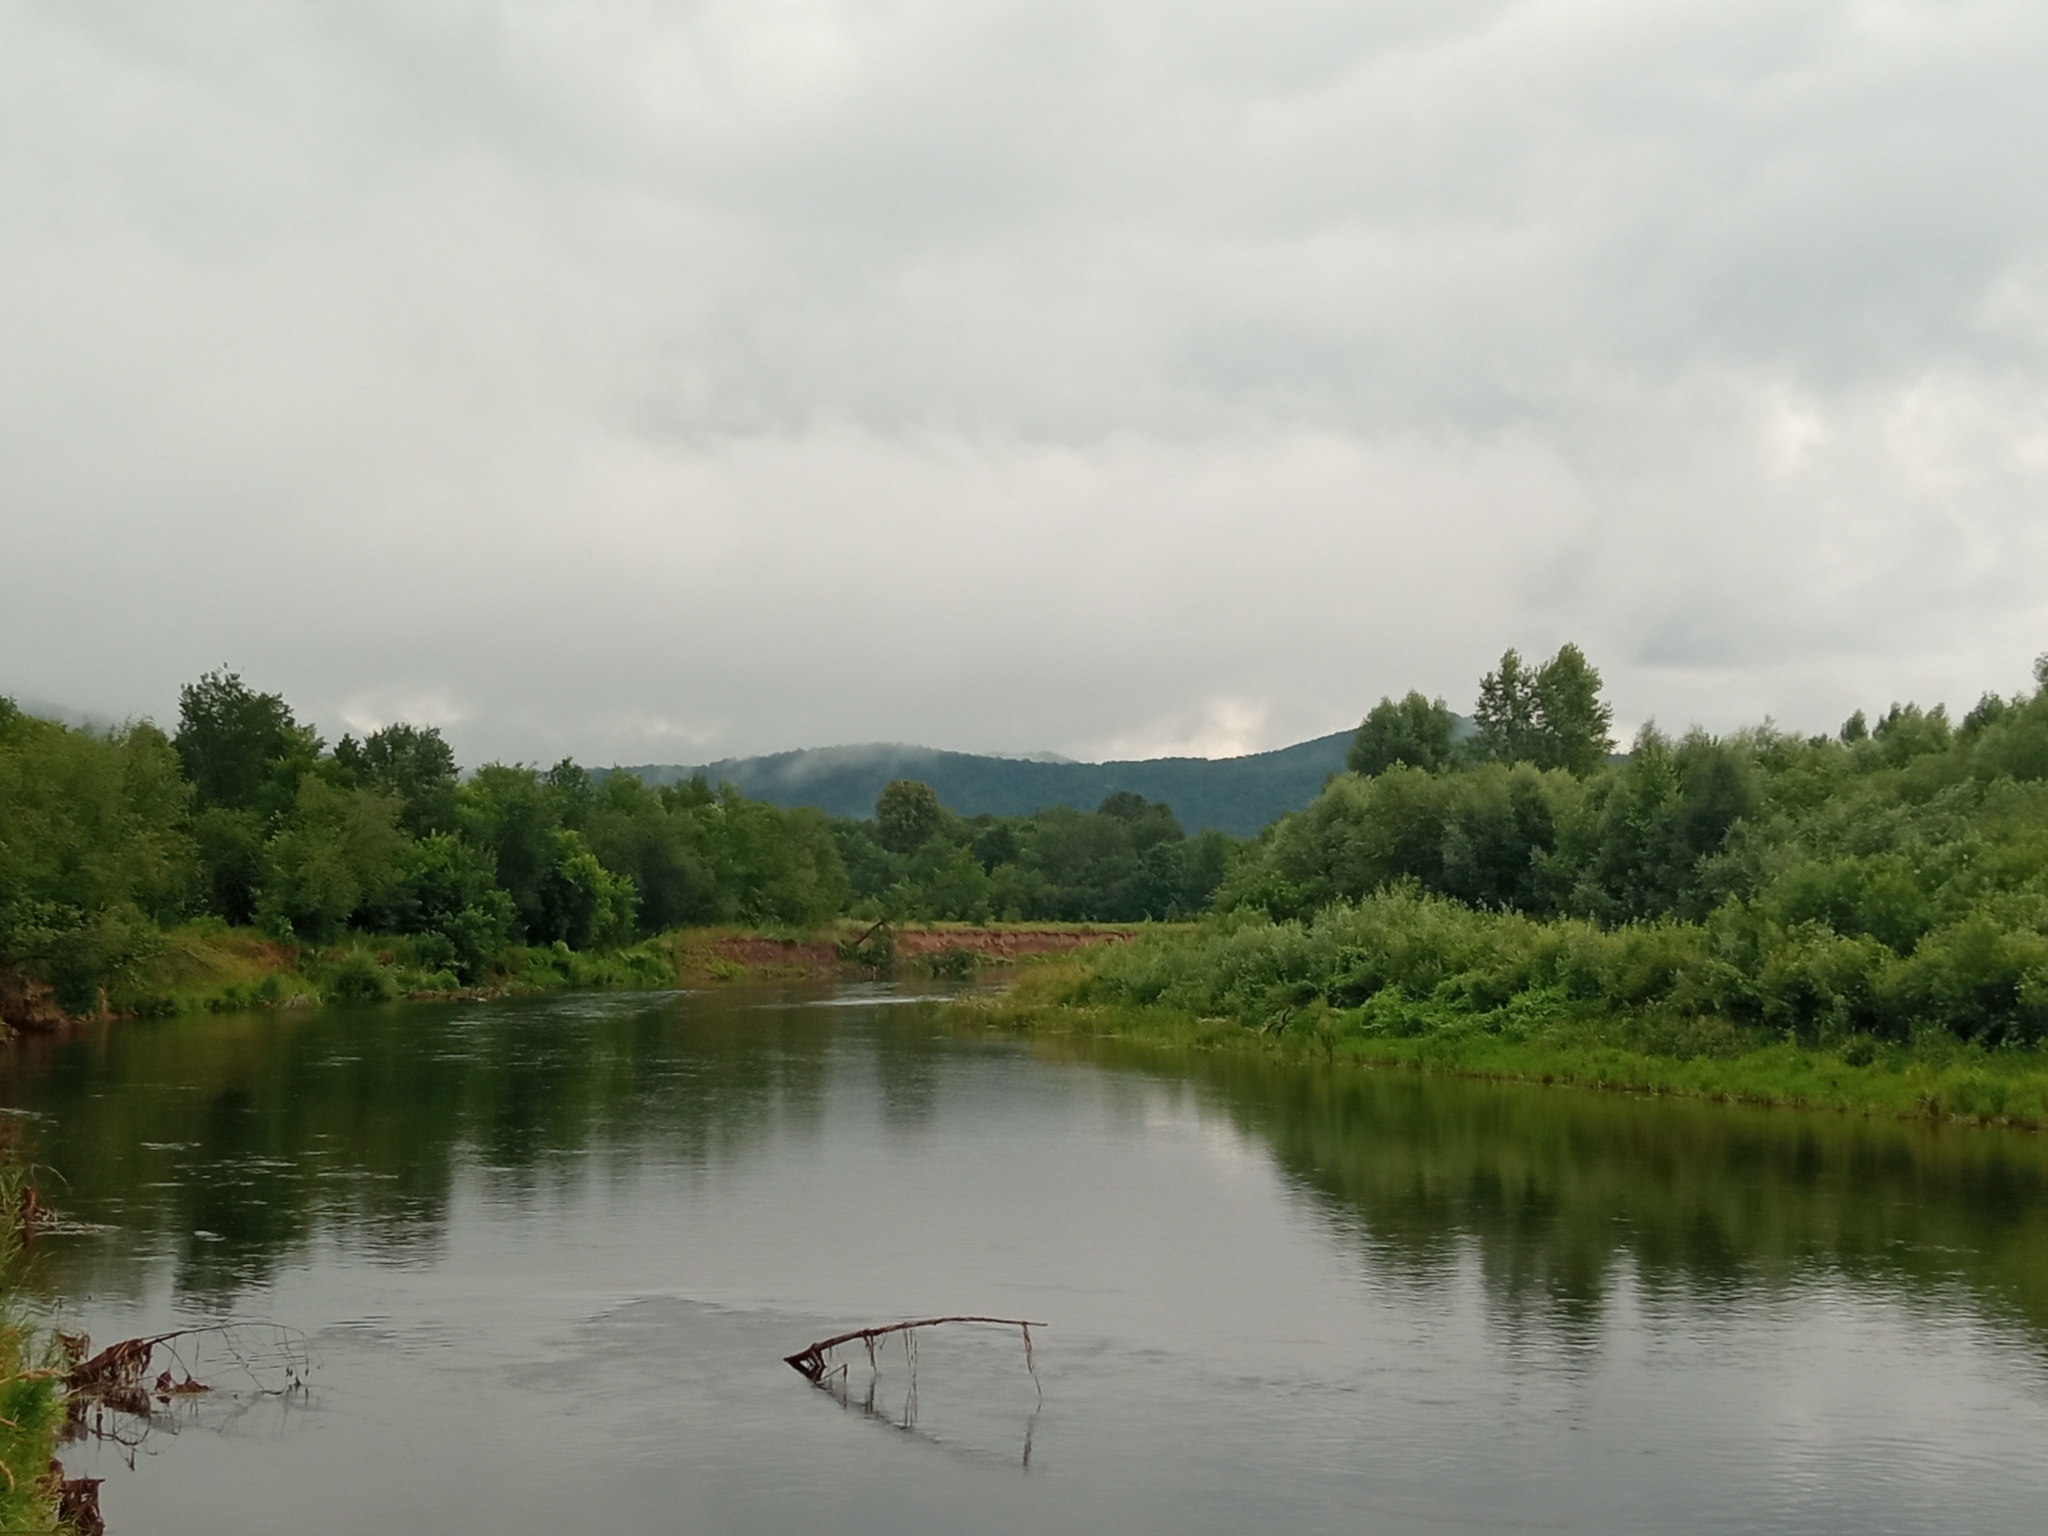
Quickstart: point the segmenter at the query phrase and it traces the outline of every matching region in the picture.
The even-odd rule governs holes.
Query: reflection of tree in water
[[[1367,1248],[1379,1281],[1427,1290],[1446,1284],[1474,1254],[1488,1298],[1511,1330],[1536,1325],[1557,1344],[1593,1341],[1618,1271],[1629,1271],[1650,1301],[1682,1291],[1694,1308],[1757,1285],[1791,1285],[1835,1273],[1884,1281],[1918,1296],[1961,1284],[1995,1310],[2018,1316],[2048,1345],[2048,1141],[2015,1133],[1472,1082],[1402,1072],[1322,1068],[1214,1053],[1171,1055],[1107,1041],[1052,1048],[1202,1086],[1205,1098],[1274,1149],[1283,1167]]]
[[[900,1007],[884,1011],[874,1026],[874,1066],[877,1076],[883,1121],[895,1131],[927,1130],[933,1122],[938,1100],[941,1062],[932,1047],[928,1021],[918,1017],[922,1010]]]
[[[836,1017],[827,1010],[748,1006],[740,999],[613,997],[525,1004],[443,1005],[132,1023],[73,1039],[23,1041],[0,1061],[0,1101],[36,1110],[35,1158],[63,1176],[54,1198],[75,1216],[121,1229],[123,1243],[52,1244],[35,1272],[53,1290],[133,1289],[152,1252],[176,1251],[178,1293],[225,1307],[319,1233],[402,1259],[438,1241],[458,1169],[474,1168],[500,1198],[526,1199],[568,1189],[586,1175],[594,1151],[611,1173],[629,1173],[643,1159],[708,1165],[753,1145],[775,1122],[819,1117]]]

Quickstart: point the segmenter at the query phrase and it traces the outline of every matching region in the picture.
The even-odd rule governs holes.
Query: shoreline
[[[1927,1040],[1882,1047],[1867,1058],[1854,1042],[1838,1049],[1786,1041],[1761,1042],[1739,1051],[1674,1055],[1631,1047],[1624,1037],[1644,1021],[1584,1018],[1559,1022],[1542,1038],[1517,1038],[1491,1031],[1475,1016],[1410,1037],[1363,1036],[1313,1027],[1264,1032],[1230,1018],[1200,1017],[1163,1006],[1079,1004],[1020,997],[1014,991],[950,1003],[949,1014],[959,1024],[1029,1036],[1082,1035],[1166,1051],[1226,1053],[1329,1067],[1420,1072],[1468,1079],[1754,1106],[2040,1132],[2048,1128],[2048,1053],[1988,1051],[1959,1042]]]
[[[404,938],[368,935],[355,942],[325,946],[284,944],[247,929],[189,925],[169,932],[139,980],[107,993],[94,1013],[71,1014],[56,1005],[49,987],[14,971],[0,972],[0,1022],[6,1038],[151,1017],[408,1002],[491,1001],[579,990],[646,990],[783,981],[851,979],[907,972],[958,979],[987,968],[1016,968],[1131,939],[1144,925],[1105,923],[923,923],[892,925],[839,920],[816,929],[787,932],[729,927],[672,930],[619,950],[581,953],[562,946],[513,948],[474,986],[418,967]]]

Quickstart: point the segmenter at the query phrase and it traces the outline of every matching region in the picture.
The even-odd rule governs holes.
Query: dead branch
[[[890,1334],[904,1334],[907,1350],[912,1346],[911,1331],[951,1323],[980,1324],[1019,1328],[1022,1334],[1028,1363],[1031,1357],[1030,1329],[1050,1325],[1029,1320],[973,1315],[955,1315],[929,1318],[855,1330],[811,1344],[806,1349],[784,1358],[787,1363],[815,1385],[822,1384],[827,1368],[825,1356],[831,1350],[848,1343],[861,1342],[868,1350],[872,1364],[875,1340]]]
[[[88,1357],[91,1342],[83,1335],[58,1335],[70,1370],[52,1373],[64,1384],[67,1410],[66,1440],[91,1436],[134,1449],[154,1425],[176,1427],[156,1411],[212,1394],[215,1388],[197,1378],[181,1352],[212,1340],[227,1356],[215,1365],[230,1365],[247,1377],[259,1396],[282,1396],[301,1391],[312,1360],[303,1340],[293,1331],[274,1324],[226,1322],[124,1340]],[[159,1349],[176,1369],[162,1369],[151,1379],[150,1370]],[[268,1348],[249,1348],[247,1335],[270,1336]],[[138,1427],[124,1427],[123,1415],[140,1422]]]

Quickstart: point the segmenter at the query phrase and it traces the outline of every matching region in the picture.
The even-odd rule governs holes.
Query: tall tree
[[[1601,676],[1576,645],[1567,643],[1548,660],[1531,670],[1512,647],[1504,653],[1498,669],[1483,678],[1475,711],[1479,751],[1487,758],[1507,763],[1528,762],[1542,768],[1561,768],[1582,776],[1597,769],[1612,749],[1612,709],[1600,698]]]
[[[1535,760],[1541,767],[1562,768],[1582,777],[1598,769],[1613,749],[1611,707],[1600,698],[1601,676],[1575,644],[1567,643],[1536,672],[1535,691],[1540,754]]]
[[[1487,758],[1507,763],[1533,760],[1538,711],[1536,676],[1523,661],[1515,647],[1504,651],[1497,670],[1483,677],[1474,711],[1479,751]]]
[[[300,724],[280,695],[256,693],[235,673],[223,669],[211,672],[179,690],[180,723],[172,742],[201,809],[219,808],[281,815],[294,803],[298,781],[317,761],[322,743],[313,728]]]

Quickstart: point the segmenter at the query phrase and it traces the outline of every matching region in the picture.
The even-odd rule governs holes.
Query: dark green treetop
[[[179,726],[172,743],[200,806],[281,814],[292,805],[299,779],[317,763],[322,743],[312,727],[299,724],[280,695],[253,692],[237,674],[218,668],[179,690]]]
[[[347,735],[335,747],[334,758],[358,782],[396,796],[403,802],[402,822],[416,838],[454,830],[458,767],[452,750],[436,728],[397,723],[369,734],[360,744]]]
[[[1161,801],[1151,801],[1133,791],[1114,791],[1101,802],[1096,813],[1120,822],[1128,829],[1134,845],[1141,851],[1163,842],[1176,842],[1185,839],[1185,833],[1168,803]]]
[[[1385,697],[1365,716],[1347,752],[1347,768],[1369,777],[1399,763],[1433,773],[1449,765],[1452,758],[1455,717],[1441,698],[1430,700],[1412,689],[1399,703]]]
[[[875,815],[877,839],[891,852],[906,855],[927,843],[945,824],[945,813],[936,793],[929,785],[914,780],[898,779],[886,785],[877,801]]]

